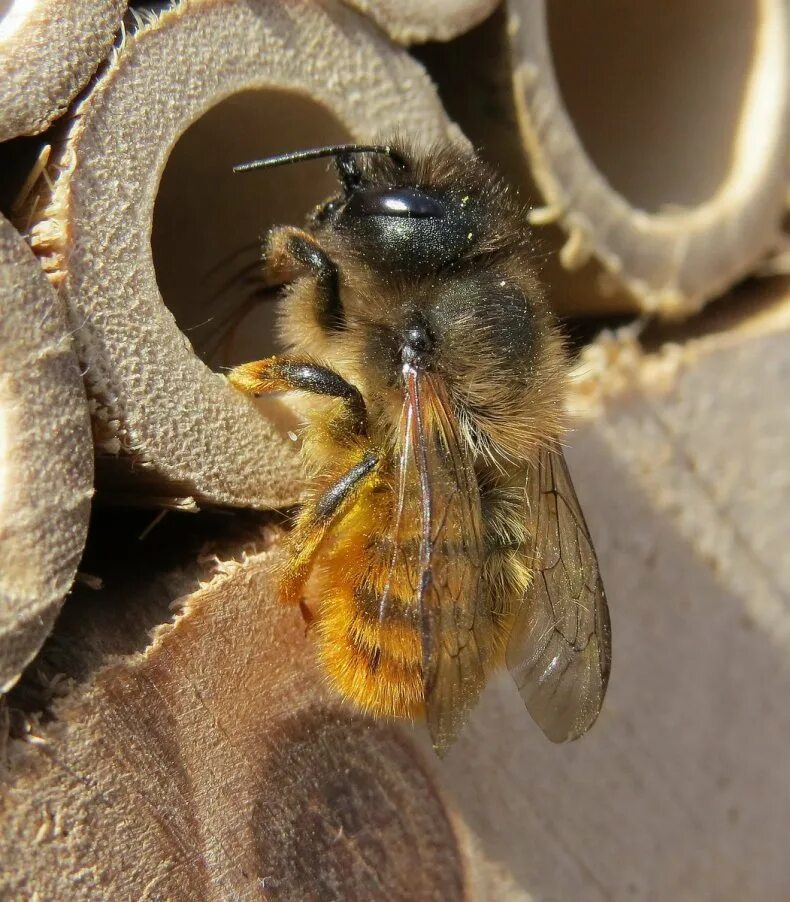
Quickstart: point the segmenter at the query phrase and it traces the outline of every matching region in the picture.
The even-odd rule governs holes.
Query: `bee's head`
[[[327,362],[361,389],[368,399],[395,410],[402,396],[404,363],[441,374],[465,422],[505,449],[521,440],[537,416],[557,424],[563,354],[532,263],[524,212],[513,202],[505,186],[470,153],[447,147],[412,154],[400,144],[347,149],[333,153],[341,187],[339,194],[318,207],[311,217],[310,228],[325,253],[337,266],[342,309],[329,318],[318,316],[309,278],[294,283],[284,308],[283,331],[288,344]],[[525,426],[521,431],[512,427],[516,419]]]
[[[363,183],[350,190],[346,198],[331,201],[318,211],[317,218],[321,226],[335,231],[355,247],[360,256],[376,271],[392,277],[419,277],[429,275],[458,261],[472,247],[479,228],[479,212],[472,197],[440,188],[408,184],[404,173],[396,184]]]

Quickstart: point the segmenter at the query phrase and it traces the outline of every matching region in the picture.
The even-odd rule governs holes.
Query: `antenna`
[[[388,156],[400,166],[405,168],[407,164],[405,158],[391,147],[386,145],[340,144],[305,150],[288,152],[234,166],[232,171],[238,173],[267,168],[271,168],[292,163],[328,157],[341,158],[349,155],[370,153]]]

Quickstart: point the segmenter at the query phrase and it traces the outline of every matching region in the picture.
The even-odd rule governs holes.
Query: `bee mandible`
[[[319,656],[331,682],[344,698],[374,715],[425,719],[439,754],[456,738],[492,671],[506,664],[529,711],[549,739],[559,742],[579,737],[595,722],[607,689],[611,655],[609,615],[595,553],[561,450],[567,357],[534,265],[535,252],[525,213],[502,182],[474,155],[448,145],[419,150],[398,139],[385,143],[336,145],[273,157],[236,167],[251,170],[325,157],[333,158],[341,190],[312,213],[305,228],[282,226],[270,231],[263,253],[266,283],[284,286],[279,323],[287,353],[234,368],[229,382],[244,393],[295,391],[311,396],[301,447],[309,485],[289,541],[279,587],[282,600],[311,609]]]

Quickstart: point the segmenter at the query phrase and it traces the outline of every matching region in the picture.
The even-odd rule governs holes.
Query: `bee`
[[[420,151],[399,140],[385,144],[344,144],[285,154],[236,167],[243,172],[329,156],[334,162],[340,191],[310,214],[306,227],[280,226],[270,231],[264,250],[265,282],[283,287],[279,324],[288,353],[235,367],[227,378],[242,393],[293,391],[309,394],[302,452],[310,485],[291,534],[279,590],[283,602],[307,604],[325,673],[340,695],[368,713],[399,718],[424,718],[439,755],[456,738],[492,672],[506,664],[532,717],[550,740],[561,742],[581,736],[596,720],[607,688],[611,659],[610,622],[595,552],[561,449],[566,353],[534,266],[534,251],[524,213],[504,184],[471,153],[443,145]]]

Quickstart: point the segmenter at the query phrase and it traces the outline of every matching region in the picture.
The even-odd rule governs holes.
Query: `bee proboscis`
[[[280,324],[288,353],[234,368],[228,378],[244,392],[300,391],[314,400],[307,415],[302,449],[310,486],[290,537],[280,590],[283,600],[302,603],[308,590],[320,657],[332,684],[355,705],[380,716],[425,717],[437,752],[455,739],[491,672],[506,663],[533,718],[553,742],[577,738],[595,722],[607,687],[611,657],[609,616],[595,553],[560,447],[566,354],[536,273],[527,218],[504,185],[474,155],[450,146],[419,151],[398,140],[378,145],[339,145],[282,155],[238,167],[256,169],[322,157],[333,158],[342,190],[315,210],[304,229],[284,225],[270,231],[263,258],[266,281],[284,286]]]

